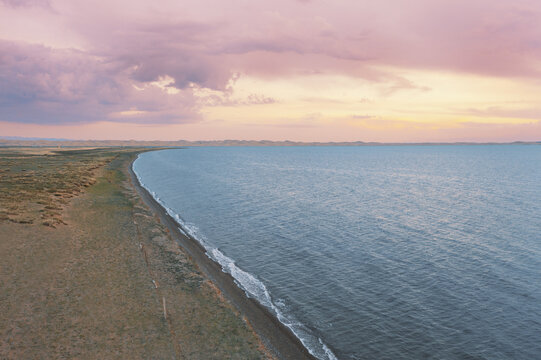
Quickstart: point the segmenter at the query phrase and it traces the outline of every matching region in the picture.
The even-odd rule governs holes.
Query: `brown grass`
[[[62,217],[62,211],[68,200],[80,194],[83,190],[96,182],[97,171],[117,155],[102,149],[57,150],[51,149],[17,148],[15,149],[0,149],[0,205],[0,220],[6,220],[17,223],[29,224],[40,223],[53,228],[65,222]]]
[[[0,359],[71,358],[94,359],[259,359],[272,357],[260,346],[261,342],[231,304],[226,301],[140,200],[127,180],[126,168],[136,151],[96,149],[81,151],[68,151],[52,155],[38,155],[0,150],[0,289]],[[165,319],[163,306],[164,298],[168,312]]]

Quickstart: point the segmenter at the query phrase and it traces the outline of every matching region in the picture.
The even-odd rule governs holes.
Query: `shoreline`
[[[177,241],[173,241],[167,228],[144,202],[131,181],[129,166],[139,153],[149,150],[144,148],[116,149],[3,149],[0,153],[0,249],[0,282],[3,286],[0,296],[0,359],[62,358],[183,359],[226,359],[231,358],[276,360],[246,319],[203,272]]]
[[[171,235],[192,258],[202,271],[220,290],[225,296],[247,319],[267,349],[280,359],[302,359],[317,360],[302,343],[292,330],[282,323],[265,307],[256,300],[248,297],[242,289],[235,283],[235,279],[229,274],[223,271],[221,265],[207,256],[207,250],[195,239],[179,230],[180,226],[140,183],[132,167],[136,157],[129,162],[128,169],[133,187],[142,200],[169,230]]]

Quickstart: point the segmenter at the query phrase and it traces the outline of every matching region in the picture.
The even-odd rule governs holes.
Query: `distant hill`
[[[56,139],[24,138],[22,137],[0,137],[0,146],[7,147],[17,146],[46,147],[181,147],[204,146],[364,146],[387,145],[445,145],[443,144],[465,145],[482,144],[478,143],[459,142],[455,143],[389,143],[367,142],[358,141],[352,142],[314,142],[280,141],[261,140],[257,141],[253,140],[229,140],[195,141],[182,140],[172,141],[150,141],[128,140],[78,140]],[[541,141],[536,142],[515,142],[507,144],[524,144],[541,145]],[[499,143],[483,143],[486,144],[501,144]]]

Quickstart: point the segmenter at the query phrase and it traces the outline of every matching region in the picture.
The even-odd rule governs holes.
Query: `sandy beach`
[[[138,153],[149,149],[95,149],[60,151],[49,149],[39,152],[3,148],[0,152],[1,199],[0,218],[0,281],[2,289],[0,296],[0,357],[7,359],[35,358],[108,358],[245,359],[312,359],[298,340],[264,308],[246,296],[220,267],[209,259],[197,242],[182,235],[173,221],[139,184],[131,171],[131,164]]]

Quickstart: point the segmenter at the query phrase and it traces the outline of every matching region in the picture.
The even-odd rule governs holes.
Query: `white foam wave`
[[[232,275],[241,289],[243,289],[248,297],[253,297],[266,307],[271,309],[280,322],[287,326],[297,337],[308,350],[311,354],[321,359],[338,360],[330,349],[324,344],[320,338],[317,338],[322,351],[313,348],[315,338],[303,324],[293,320],[292,315],[288,316],[275,305],[268,290],[265,285],[251,274],[238,267],[233,260],[225,255],[218,248],[211,248],[207,255],[222,266],[223,271]],[[280,307],[285,307],[284,300],[280,299]],[[323,353],[327,356],[322,358]]]
[[[321,345],[323,349],[329,360],[338,360],[337,358],[327,345],[320,339],[322,338],[318,338],[319,342]]]
[[[279,321],[290,329],[312,355],[321,360],[337,360],[337,358],[327,345],[319,338],[314,335],[305,325],[296,321],[292,314],[287,314],[279,308],[286,309],[285,302],[281,299],[277,302],[278,306],[275,305],[269,292],[265,285],[254,276],[238,267],[233,260],[225,255],[218,249],[209,245],[196,226],[185,221],[159,198],[155,192],[150,190],[142,181],[134,166],[131,167],[139,182],[179,225],[178,229],[183,234],[191,237],[197,241],[205,248],[207,256],[219,264],[224,272],[228,273],[232,276],[239,287],[245,292],[248,297],[252,297],[272,311]]]
[[[269,293],[265,285],[251,274],[241,269],[235,264],[233,260],[226,256],[218,249],[212,248],[210,251],[210,257],[221,265],[223,270],[233,276],[237,281],[241,287],[247,294],[249,297],[253,297],[259,301],[259,302],[268,307],[275,308]]]

